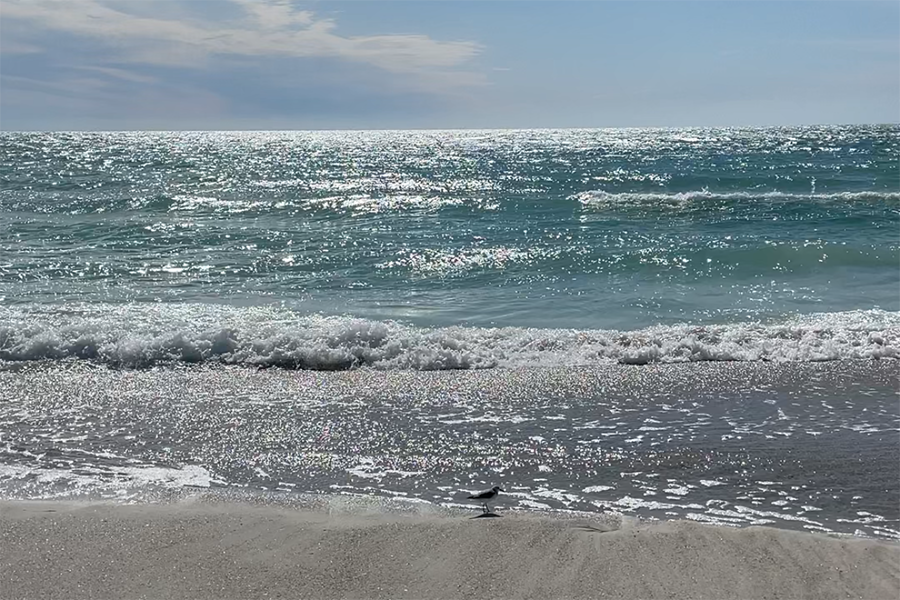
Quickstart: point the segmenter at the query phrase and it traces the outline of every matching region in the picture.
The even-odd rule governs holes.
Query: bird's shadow
[[[590,525],[583,525],[576,525],[575,528],[586,532],[595,533],[607,533],[618,530],[618,527],[598,527]]]
[[[487,513],[482,513],[475,516],[471,517],[471,519],[492,518],[499,518],[502,516],[493,512],[485,512]]]

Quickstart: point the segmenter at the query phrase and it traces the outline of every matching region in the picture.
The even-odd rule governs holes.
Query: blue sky
[[[275,0],[5,0],[0,5],[0,125],[4,130],[71,129],[313,129],[736,126],[836,123],[895,123],[900,121],[900,1],[627,1],[412,1],[296,2]]]

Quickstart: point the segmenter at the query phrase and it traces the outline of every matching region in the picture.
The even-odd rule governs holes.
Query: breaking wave
[[[576,366],[603,363],[639,364],[708,361],[817,361],[900,358],[900,313],[877,310],[824,313],[795,317],[776,322],[751,322],[709,325],[661,325],[632,331],[462,327],[422,328],[391,321],[377,321],[350,317],[302,316],[282,308],[241,308],[193,305],[93,305],[62,311],[48,307],[0,308],[0,361],[87,360],[115,367],[135,368],[184,363],[208,363],[313,370],[345,370],[353,368],[435,370],[503,368],[538,366]]]

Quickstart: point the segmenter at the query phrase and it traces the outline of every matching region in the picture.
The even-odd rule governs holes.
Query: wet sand
[[[61,502],[0,502],[0,598],[455,598],[479,596],[486,598],[897,598],[900,593],[900,545],[873,540],[847,539],[760,527],[737,529],[680,521],[645,523],[629,520],[557,518],[525,513],[507,513],[501,518],[473,518],[467,513],[414,513],[318,511],[231,502],[186,502],[158,505]]]

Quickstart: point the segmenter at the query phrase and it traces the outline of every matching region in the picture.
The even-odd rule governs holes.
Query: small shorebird
[[[483,513],[489,513],[490,509],[487,502],[497,496],[498,492],[504,492],[499,486],[495,486],[490,489],[468,496],[468,499],[474,499],[482,501],[483,509]]]

